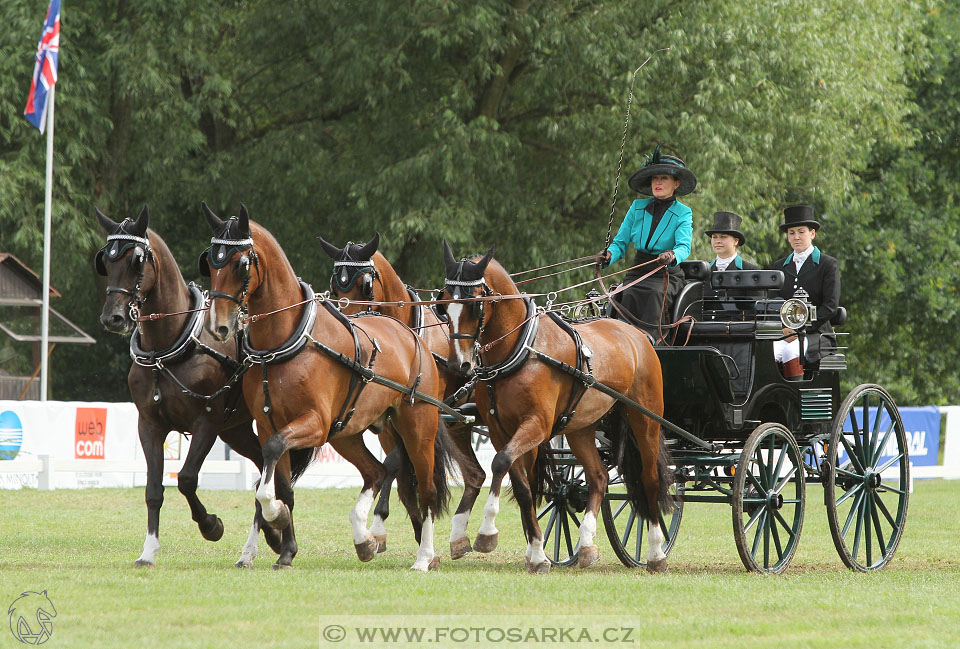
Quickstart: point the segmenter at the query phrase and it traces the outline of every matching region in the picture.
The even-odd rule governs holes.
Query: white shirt
[[[736,259],[736,255],[728,258],[721,258],[717,255],[715,262],[716,269],[719,271],[725,271],[730,264]]]
[[[812,254],[813,250],[812,244],[809,248],[802,252],[794,252],[794,261],[797,273],[799,273],[801,267],[808,257]]]

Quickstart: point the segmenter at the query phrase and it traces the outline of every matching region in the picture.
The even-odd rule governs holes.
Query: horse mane
[[[249,222],[251,236],[254,240],[254,248],[268,249],[270,259],[278,261],[285,267],[289,275],[295,278],[297,277],[296,273],[284,251],[274,236],[263,226],[251,219]]]
[[[519,289],[512,279],[510,275],[496,259],[491,259],[486,268],[485,273],[486,282],[490,289],[503,295],[515,295],[520,293]],[[479,261],[483,256],[473,256],[470,260],[475,263]]]
[[[150,246],[153,251],[155,258],[158,262],[160,257],[169,258],[171,267],[175,269],[176,275],[179,279],[181,283],[186,284],[176,259],[162,237],[157,232],[150,228],[147,228],[147,237],[150,243]],[[164,264],[158,263],[158,267],[166,268]]]

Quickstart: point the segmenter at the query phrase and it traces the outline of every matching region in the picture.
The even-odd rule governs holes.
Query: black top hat
[[[642,194],[652,195],[651,184],[651,178],[655,175],[671,175],[679,180],[680,184],[674,193],[675,196],[685,195],[691,193],[697,185],[697,180],[694,174],[686,168],[683,160],[675,156],[661,154],[658,144],[653,153],[647,156],[643,167],[629,179],[629,187]]]
[[[740,230],[742,219],[741,215],[731,212],[722,212],[715,212],[713,216],[714,220],[713,228],[704,232],[708,236],[716,233],[727,234],[737,237],[739,247],[745,244],[745,237]]]
[[[785,232],[792,227],[806,226],[814,230],[818,230],[820,226],[819,222],[814,219],[814,210],[812,206],[803,205],[789,206],[783,210],[784,214],[784,223],[779,226],[780,232]]]

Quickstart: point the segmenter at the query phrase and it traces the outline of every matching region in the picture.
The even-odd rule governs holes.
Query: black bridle
[[[445,279],[445,289],[450,295],[451,299],[469,301],[472,316],[478,320],[477,330],[472,334],[467,334],[456,332],[450,333],[450,338],[456,340],[470,340],[474,342],[475,353],[479,353],[479,348],[478,340],[485,328],[486,320],[486,300],[472,300],[479,296],[473,295],[473,288],[482,287],[479,297],[485,297],[493,294],[487,285],[484,277],[474,280],[462,280],[463,268],[466,259],[461,259],[454,277]],[[442,309],[442,313],[446,316],[446,309]]]
[[[133,247],[133,253],[138,274],[133,290],[109,284],[106,288],[106,294],[118,293],[130,297],[128,304],[128,315],[132,322],[136,323],[146,299],[141,293],[142,286],[145,274],[146,260],[150,261],[156,270],[155,258],[147,236],[142,237],[126,233],[122,228],[131,220],[125,219],[115,234],[108,235],[106,245],[96,254],[95,263],[97,272],[103,276],[107,275],[106,267],[104,263],[105,259],[113,262],[119,260],[125,253],[128,248]]]
[[[330,285],[332,294],[342,295],[351,290],[356,282],[363,276],[361,293],[365,301],[373,301],[374,297],[373,286],[374,281],[378,281],[380,276],[372,260],[352,260],[347,252],[353,243],[349,241],[344,250],[344,258],[334,262]],[[373,309],[372,305],[367,309]]]
[[[240,270],[243,274],[243,284],[237,293],[230,294],[212,289],[208,291],[211,301],[216,298],[225,299],[237,304],[238,312],[238,320],[242,328],[248,309],[246,302],[248,295],[251,278],[251,266],[256,267],[259,279],[260,275],[259,258],[254,248],[252,236],[241,239],[227,239],[229,224],[220,237],[211,237],[211,246],[201,254],[199,266],[203,274],[209,275],[209,272],[203,273],[206,262],[215,268],[224,268],[236,252],[244,253],[239,260]]]

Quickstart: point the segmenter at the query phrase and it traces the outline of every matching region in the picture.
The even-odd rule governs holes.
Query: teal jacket
[[[691,209],[678,201],[674,202],[665,212],[652,236],[649,236],[652,216],[645,208],[653,199],[636,199],[629,209],[620,228],[609,247],[611,255],[609,265],[623,258],[629,244],[633,242],[635,249],[656,255],[669,250],[674,251],[675,261],[671,266],[675,266],[689,257],[691,250],[693,222]],[[644,247],[649,237],[649,247]]]

